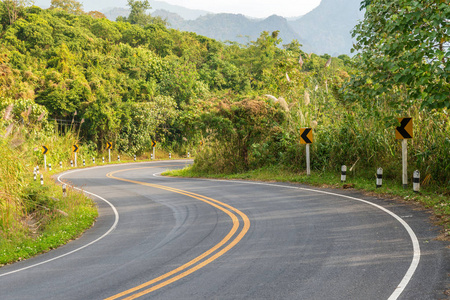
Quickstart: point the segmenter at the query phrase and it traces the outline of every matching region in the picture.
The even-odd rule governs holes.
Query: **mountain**
[[[152,10],[149,11],[152,16],[160,16],[168,21],[171,28],[192,32],[222,41],[230,41],[244,44],[257,39],[262,31],[280,31],[278,36],[283,40],[282,44],[287,44],[296,38],[303,46],[303,50],[307,52],[313,52],[317,54],[328,54],[335,56],[342,54],[349,54],[353,44],[350,31],[364,16],[364,12],[359,10],[361,0],[322,0],[319,6],[307,14],[296,19],[288,19],[274,15],[264,19],[255,19],[239,14],[230,14],[226,13],[214,14],[199,10],[193,10],[159,1],[151,1]],[[101,10],[109,19],[114,20],[120,15],[125,16],[129,15],[129,10],[125,8],[111,8]],[[97,0],[101,2],[108,0]]]
[[[315,53],[327,53],[334,56],[337,54],[349,54],[353,43],[350,32],[358,22],[358,20],[362,20],[364,16],[364,11],[359,10],[361,0],[322,0],[319,6],[307,14],[297,20],[289,22],[290,26],[306,40],[309,45],[313,48]]]
[[[233,41],[245,44],[258,38],[263,30],[271,32],[278,30],[280,31],[279,36],[286,43],[295,39],[300,40],[300,36],[289,26],[286,19],[275,15],[269,17],[265,19],[252,19],[240,14],[209,14],[190,21],[181,22],[172,16],[168,16],[168,20],[172,27],[180,30],[196,32],[197,34],[202,35],[223,41]]]
[[[149,11],[152,15],[160,15],[154,12],[163,12],[161,11],[169,12],[172,14],[176,14],[184,20],[194,20],[202,16],[209,14],[209,12],[202,10],[189,9],[181,6],[175,5],[160,1],[149,1],[151,8]],[[116,7],[110,7],[111,3],[107,0],[97,0],[101,2],[94,7],[104,7],[99,9],[95,9],[100,11],[105,14],[106,17],[111,20],[115,20],[119,16],[128,16],[130,11],[127,7],[127,1],[119,0],[119,2],[115,2]],[[104,6],[100,6],[103,1],[106,3]],[[94,10],[92,9],[85,9],[86,10]]]

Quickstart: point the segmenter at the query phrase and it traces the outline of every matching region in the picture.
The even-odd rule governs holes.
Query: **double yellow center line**
[[[234,247],[244,236],[248,231],[250,227],[250,222],[247,216],[237,209],[229,205],[211,198],[190,192],[166,186],[116,177],[113,175],[117,173],[132,170],[143,169],[145,168],[134,168],[107,173],[107,177],[122,181],[141,185],[164,190],[184,195],[204,202],[226,213],[231,219],[233,224],[232,228],[229,232],[220,242],[210,249],[190,261],[175,269],[169,272],[151,280],[108,298],[105,300],[122,299],[135,299],[159,289],[189,275],[212,262]],[[242,219],[243,225],[241,228],[238,216]]]

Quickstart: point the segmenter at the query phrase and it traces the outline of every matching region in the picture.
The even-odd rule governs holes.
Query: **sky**
[[[229,13],[242,14],[250,17],[261,18],[265,18],[274,14],[288,18],[301,16],[307,13],[319,5],[321,0],[159,0],[170,4],[177,5],[192,9],[198,9],[208,11],[214,13]],[[96,6],[117,7],[126,7],[126,0],[112,0],[108,1],[84,0],[77,0],[83,4],[84,10],[98,10],[102,8]],[[35,0],[35,4],[44,8],[49,7],[51,0]],[[153,1],[149,0],[151,6]]]
[[[319,5],[321,0],[164,0],[164,2],[193,9],[199,9],[209,11],[215,13],[239,13],[251,17],[264,18],[274,14],[285,17],[297,17],[307,13]]]

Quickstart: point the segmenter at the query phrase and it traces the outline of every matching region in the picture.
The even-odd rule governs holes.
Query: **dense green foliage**
[[[414,117],[415,136],[410,153],[410,162],[433,181],[448,184],[450,177],[449,133],[448,110],[431,108],[446,106],[449,85],[442,64],[448,68],[448,55],[439,50],[448,40],[447,24],[439,25],[442,16],[436,8],[448,9],[440,1],[403,8],[413,14],[423,6],[422,12],[434,17],[417,16],[417,22],[432,19],[442,38],[438,39],[434,32],[424,43],[439,42],[435,48],[414,46],[425,33],[419,23],[407,26],[418,26],[417,33],[406,48],[402,22],[382,27],[386,21],[404,20],[403,16],[386,18],[386,14],[405,5],[401,0],[380,6],[367,4],[366,20],[355,29],[359,42],[355,47],[363,51],[354,60],[344,55],[334,58],[303,53],[297,40],[283,46],[277,32],[263,32],[257,40],[244,45],[233,43],[228,45],[191,33],[167,29],[163,22],[145,13],[148,2],[130,1],[131,15],[114,22],[70,9],[64,9],[66,4],[77,7],[72,1],[55,1],[53,9],[43,10],[37,7],[24,7],[16,20],[10,25],[5,1],[1,7],[1,48],[2,56],[0,89],[5,97],[31,99],[48,110],[50,119],[56,119],[59,125],[77,123],[81,141],[91,151],[104,149],[105,142],[112,141],[118,151],[138,155],[150,150],[151,140],[158,140],[161,146],[171,151],[198,153],[198,167],[207,170],[214,166],[227,172],[233,172],[270,164],[282,163],[300,171],[304,163],[303,148],[298,145],[300,127],[314,127],[315,141],[312,151],[313,167],[317,169],[338,169],[343,162],[361,169],[381,167],[392,170],[388,176],[398,176],[399,143],[393,139],[393,130],[397,117],[408,115]],[[430,96],[421,101],[412,101],[420,89],[420,96]],[[378,33],[386,38],[399,37],[381,44]],[[411,68],[418,70],[428,69],[419,74],[410,73]],[[410,58],[411,65],[403,61],[403,56]],[[370,35],[369,30],[379,28]]]
[[[352,79],[348,93],[358,98],[361,94],[368,95],[374,99],[379,97],[388,98],[390,103],[396,106],[410,107],[414,104],[419,104],[423,107],[431,108],[450,108],[450,4],[445,0],[421,0],[417,1],[401,0],[375,0],[364,1],[363,5],[366,9],[365,19],[355,27],[353,34],[358,39],[354,49],[358,51],[358,68],[362,71]]]

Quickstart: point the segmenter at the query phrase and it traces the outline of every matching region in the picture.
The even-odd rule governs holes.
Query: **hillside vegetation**
[[[395,184],[401,184],[401,147],[394,134],[398,117],[412,117],[414,122],[414,139],[410,140],[408,149],[409,179],[415,169],[421,170],[422,188],[447,196],[450,188],[449,56],[448,49],[449,33],[437,25],[440,36],[420,30],[421,24],[417,23],[417,38],[430,34],[425,41],[436,49],[434,53],[424,45],[397,38],[398,46],[391,40],[388,50],[372,43],[380,40],[371,37],[372,27],[361,24],[355,31],[359,36],[358,55],[352,59],[345,55],[335,57],[306,54],[296,40],[284,45],[277,32],[262,32],[259,38],[244,45],[223,43],[192,33],[168,29],[161,18],[154,18],[144,12],[149,2],[130,1],[131,14],[117,22],[109,21],[97,12],[84,13],[74,0],[54,1],[51,9],[21,6],[15,1],[0,2],[0,110],[1,158],[1,207],[0,234],[8,239],[20,227],[24,235],[33,236],[33,231],[25,220],[32,215],[35,220],[45,220],[48,211],[64,210],[62,201],[55,201],[46,193],[29,182],[35,164],[43,166],[42,145],[52,145],[47,160],[68,164],[72,143],[80,144],[80,155],[98,157],[105,149],[106,142],[112,142],[116,152],[128,155],[141,155],[151,150],[152,141],[157,141],[159,148],[182,155],[189,151],[197,157],[193,168],[201,174],[222,173],[231,174],[275,166],[299,173],[305,169],[305,147],[299,144],[301,127],[313,127],[314,142],[311,146],[311,165],[313,172],[339,172],[342,164],[347,164],[355,176],[372,179],[378,167],[383,167],[385,177]],[[431,14],[449,10],[444,1],[436,0],[436,5],[423,10]],[[378,8],[390,13],[405,6],[404,0]],[[435,205],[449,213],[448,196]],[[367,9],[367,16],[379,16],[375,10],[379,7],[373,2]],[[391,31],[400,28],[393,25],[381,27]]]

